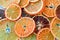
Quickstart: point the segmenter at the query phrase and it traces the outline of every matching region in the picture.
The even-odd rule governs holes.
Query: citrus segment
[[[5,14],[6,18],[10,19],[8,20],[13,20],[13,21],[18,19],[21,15],[21,8],[16,4],[11,4],[10,7],[9,5],[5,11]]]
[[[16,33],[15,35],[13,28],[14,29],[15,22],[5,19],[1,19],[3,20],[0,20],[0,40],[15,40],[19,37],[17,35],[16,37]]]
[[[40,0],[38,0],[30,0],[30,2],[36,2]]]
[[[43,13],[45,15],[48,17],[54,17],[55,15],[54,16],[54,11],[58,4],[59,6],[60,2],[59,0],[45,0],[44,4],[45,2],[45,5]]]
[[[36,26],[36,30],[35,31],[36,33],[43,28],[50,28],[50,22],[48,18],[44,16],[38,15],[40,16],[36,16],[33,18],[35,22]]]
[[[35,34],[31,34],[30,36],[23,38],[19,38],[22,40],[36,40],[36,35]]]
[[[18,4],[20,1],[21,0],[0,0],[0,5],[4,7],[5,8],[7,8],[12,2],[13,4],[13,2]]]
[[[40,0],[37,2],[33,2],[35,3],[30,2],[29,5],[24,8],[25,11],[29,14],[33,15],[38,13],[39,11],[40,13],[43,7],[43,2],[44,1]]]
[[[37,40],[55,40],[55,39],[51,32],[48,28],[46,28],[42,29],[42,30],[38,32],[37,36]]]
[[[27,37],[28,36],[34,31],[35,27],[35,23],[33,19],[28,17],[24,17],[22,18],[16,22],[15,27],[14,29],[16,34],[20,37]]]
[[[60,40],[60,20],[59,19],[55,17],[54,19],[53,17],[53,19],[50,26],[51,30],[51,31],[56,38]]]
[[[20,0],[19,4],[21,7],[22,8],[26,7],[29,3],[29,0]]]

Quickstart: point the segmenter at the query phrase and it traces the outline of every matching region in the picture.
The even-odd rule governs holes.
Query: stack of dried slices
[[[60,40],[60,0],[0,0],[0,40]]]

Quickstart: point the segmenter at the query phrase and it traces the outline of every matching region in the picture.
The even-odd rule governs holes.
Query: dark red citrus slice
[[[1,19],[3,20],[0,20],[0,40],[17,40],[18,38],[18,37],[15,33],[13,29],[14,29],[15,22],[5,19]]]
[[[48,18],[44,16],[40,16],[42,15],[33,17],[34,20],[36,25],[36,29],[35,32],[37,33],[40,29],[48,27],[46,28],[49,28],[50,24],[50,22]]]
[[[48,28],[43,28],[45,29],[40,30],[37,35],[37,40],[55,40],[55,39],[51,32]]]
[[[39,2],[34,2],[34,3],[32,2],[28,3],[30,4],[23,9],[29,14],[32,15],[38,14],[38,12],[41,12],[43,8],[44,4],[42,0],[37,1]]]
[[[51,21],[50,27],[52,34],[59,40],[60,40],[60,21],[56,16],[54,19],[53,17],[52,23]]]
[[[20,6],[14,3],[10,4],[12,5],[9,5],[5,11],[5,15],[7,19],[8,18],[10,20],[14,21],[20,18],[21,14],[21,10]]]
[[[28,17],[22,17],[21,19],[16,22],[14,29],[16,34],[20,37],[27,37],[28,36],[34,31],[35,27],[35,23],[33,19]]]
[[[20,1],[21,0],[0,0],[0,5],[4,7],[5,8],[7,8],[12,2],[13,4],[13,2],[18,4]]]
[[[35,34],[31,34],[30,36],[22,38],[19,39],[23,40],[36,40],[36,35]]]
[[[22,8],[26,7],[29,3],[29,0],[20,0],[19,4],[21,7]]]
[[[43,12],[43,14],[47,16],[48,17],[54,17],[55,15],[54,16],[54,11],[58,4],[59,6],[60,2],[59,0],[45,0],[45,7],[43,8],[45,8]]]

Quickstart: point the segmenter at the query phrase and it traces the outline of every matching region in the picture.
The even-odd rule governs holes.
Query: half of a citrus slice
[[[0,5],[4,7],[5,8],[7,8],[12,2],[13,4],[13,2],[18,4],[20,1],[21,0],[0,0]]]
[[[15,33],[13,29],[14,29],[15,22],[5,19],[1,19],[3,20],[0,20],[0,40],[17,40],[18,38],[18,37]]]
[[[36,2],[40,0],[38,0],[30,0],[30,2]]]
[[[35,31],[36,33],[43,28],[50,28],[50,22],[48,18],[44,16],[40,15],[33,17],[34,21],[35,21],[36,27]]]
[[[45,3],[44,11],[43,9],[43,14],[47,16],[48,17],[54,17],[55,15],[54,16],[54,11],[58,4],[60,4],[60,1],[58,0],[45,0],[44,4]]]
[[[60,6],[59,4],[55,10],[55,16],[60,19]]]
[[[50,28],[52,33],[56,38],[60,40],[60,20],[59,19],[55,17],[54,19],[53,17],[52,23],[51,21]]]
[[[30,2],[29,5],[24,8],[24,9],[28,14],[33,15],[37,14],[39,11],[40,13],[43,8],[43,2],[44,1],[40,0],[37,2],[33,2],[35,3]]]
[[[14,29],[16,34],[20,37],[27,37],[28,36],[34,31],[35,27],[35,23],[33,19],[28,17],[22,17],[21,19],[16,22]]]
[[[6,18],[10,19],[8,20],[14,20],[12,21],[19,19],[21,15],[21,10],[20,6],[14,3],[10,4],[12,5],[9,5],[5,11],[5,14]]]
[[[19,4],[21,7],[22,8],[26,7],[29,3],[29,0],[20,0]]]
[[[34,34],[29,35],[28,37],[20,38],[22,40],[36,40],[36,35]]]
[[[45,29],[40,30],[37,35],[37,40],[55,40],[55,39],[51,32],[48,28],[43,28]]]

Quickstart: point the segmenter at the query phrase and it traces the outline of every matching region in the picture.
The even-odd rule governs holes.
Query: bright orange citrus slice
[[[0,20],[0,40],[18,40],[18,37],[15,33],[13,29],[14,29],[15,22],[5,19],[1,19],[3,20]]]
[[[45,5],[43,13],[45,15],[48,17],[54,17],[55,15],[54,16],[54,11],[58,4],[60,4],[60,1],[58,0],[45,0],[44,4],[45,2]]]
[[[30,2],[36,2],[40,0],[38,0],[30,0]]]
[[[20,37],[27,37],[28,36],[34,31],[35,27],[35,23],[33,19],[28,17],[22,17],[21,19],[16,22],[14,29],[16,34]]]
[[[19,5],[12,3],[13,4],[9,5],[5,11],[5,14],[6,18],[10,19],[8,20],[14,20],[12,21],[19,19],[21,15],[21,7],[20,9]]]
[[[56,17],[54,18],[53,19],[50,26],[51,31],[56,38],[60,40],[60,20]]]
[[[22,8],[26,7],[29,3],[29,0],[20,0],[20,3],[19,4],[21,7]]]
[[[51,32],[48,28],[43,28],[45,29],[40,30],[37,35],[37,40],[55,40],[55,39]]]
[[[39,11],[40,13],[43,8],[43,2],[44,1],[40,0],[37,2],[33,2],[35,3],[30,2],[29,5],[24,8],[24,9],[28,14],[33,15],[37,14]]]
[[[13,4],[13,2],[18,4],[20,1],[21,0],[0,0],[0,5],[4,7],[5,8],[7,8],[12,2]]]

